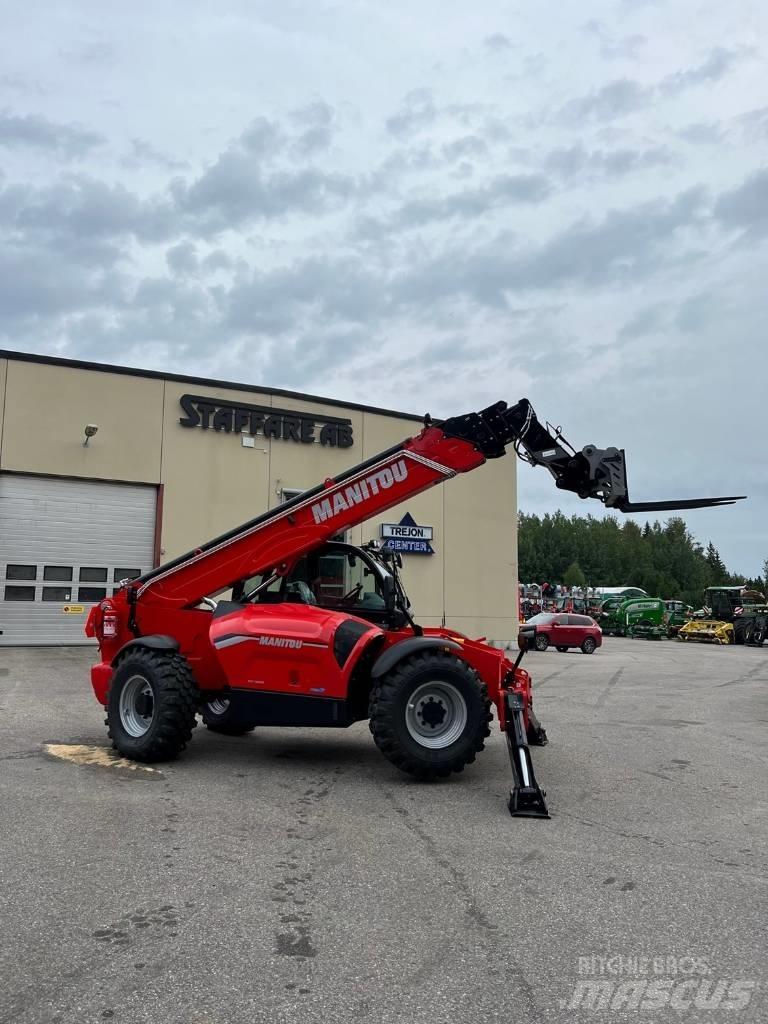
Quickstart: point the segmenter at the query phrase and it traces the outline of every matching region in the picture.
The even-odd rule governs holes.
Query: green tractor
[[[642,637],[648,639],[660,639],[667,636],[667,611],[664,601],[658,598],[642,597],[610,598],[603,602],[598,622],[605,636]]]

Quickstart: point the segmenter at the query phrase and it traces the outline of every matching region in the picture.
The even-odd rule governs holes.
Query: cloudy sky
[[[241,0],[156,0],[128,5],[102,0],[3,0],[0,53],[0,347],[254,382],[441,416],[524,395],[578,447],[589,442],[627,447],[632,498],[643,499],[747,492],[743,507],[692,513],[686,519],[700,541],[713,540],[732,569],[757,574],[768,553],[768,460],[766,438],[768,277],[768,8],[763,0],[561,0],[557,3],[436,0]],[[520,505],[527,511],[601,512],[555,492],[546,473],[519,468]]]

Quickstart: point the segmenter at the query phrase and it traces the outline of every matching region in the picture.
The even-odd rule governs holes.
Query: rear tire
[[[224,697],[220,697],[203,705],[201,715],[203,722],[210,731],[229,736],[239,736],[247,734],[255,729],[256,723],[236,718],[232,713],[231,701]]]
[[[567,646],[559,645],[556,648],[557,651],[561,653],[565,653],[567,652],[569,648]]]
[[[107,696],[107,727],[114,746],[124,757],[143,762],[167,761],[175,758],[191,739],[196,723],[196,714],[199,701],[199,691],[186,659],[179,655],[138,648],[130,651],[118,664],[113,675]]]
[[[535,637],[534,646],[535,650],[542,652],[547,651],[549,644],[549,637],[547,634],[537,633]]]
[[[592,655],[596,648],[596,643],[593,637],[586,637],[581,645],[581,649],[582,653]]]
[[[489,733],[490,705],[486,687],[475,670],[459,658],[441,651],[429,651],[403,660],[376,683],[371,694],[369,712],[369,727],[377,746],[387,759],[403,772],[425,780],[448,776],[452,772],[459,772],[474,760]]]

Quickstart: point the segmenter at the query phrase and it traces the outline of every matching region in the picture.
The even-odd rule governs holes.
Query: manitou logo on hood
[[[390,489],[395,482],[404,482],[409,474],[406,459],[402,459],[380,470],[320,501],[311,506],[314,522],[318,524],[330,519],[378,494],[380,490]]]
[[[274,636],[265,636],[263,635],[259,637],[259,644],[263,646],[267,646],[283,648],[300,649],[303,645],[303,641],[299,640]]]

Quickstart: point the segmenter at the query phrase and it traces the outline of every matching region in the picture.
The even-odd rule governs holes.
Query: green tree
[[[711,541],[705,550],[688,531],[683,519],[672,517],[665,523],[647,521],[642,528],[630,520],[620,523],[613,516],[595,517],[591,515],[566,517],[560,511],[542,516],[519,513],[518,546],[520,579],[525,582],[563,582],[572,586],[606,586],[622,584],[640,586],[653,596],[682,599],[695,607],[700,607],[706,586],[738,584],[745,578],[730,573]],[[768,588],[768,558],[763,565],[764,582],[760,581],[759,588]]]
[[[711,581],[710,585],[726,585],[729,577],[726,567],[721,558],[718,552],[710,540],[706,550],[705,559],[712,573]]]
[[[578,562],[574,561],[568,566],[563,576],[563,581],[567,587],[583,587],[586,583],[586,577]]]

